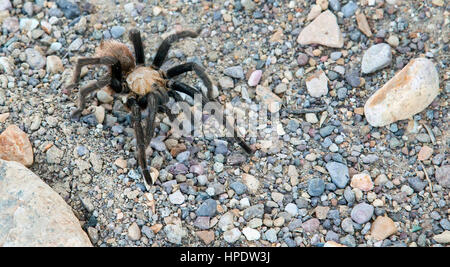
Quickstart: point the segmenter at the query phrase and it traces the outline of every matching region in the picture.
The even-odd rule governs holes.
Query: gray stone
[[[390,65],[392,61],[392,55],[391,48],[388,44],[384,43],[380,43],[372,46],[365,52],[362,60],[361,69],[362,73],[368,74],[384,68]]]
[[[46,155],[47,163],[52,164],[59,164],[64,154],[64,152],[56,147],[54,144],[50,149],[47,150]]]
[[[135,241],[140,239],[141,237],[141,231],[139,227],[136,222],[133,222],[128,229],[128,238],[131,240]]]
[[[338,242],[339,240],[339,235],[336,233],[332,231],[328,231],[325,237],[325,241],[333,241]]]
[[[344,218],[346,219],[342,220],[341,226],[344,231],[348,233],[354,233],[353,222],[351,218]]]
[[[310,180],[308,184],[308,193],[309,195],[314,197],[321,196],[323,193],[325,189],[325,184],[323,180],[319,178],[314,178]]]
[[[421,192],[428,184],[427,182],[422,180],[418,177],[411,177],[413,178],[408,178],[408,184],[413,188],[415,192]]]
[[[332,125],[328,125],[324,127],[319,130],[319,134],[323,137],[327,137],[328,136],[332,133],[335,128],[336,127]]]
[[[243,194],[247,191],[247,187],[243,184],[240,182],[232,182],[234,183],[230,184],[230,188],[232,188],[235,192],[235,193],[239,195]]]
[[[340,0],[329,0],[329,7],[334,11],[339,11],[341,8]]]
[[[262,218],[262,217],[264,213],[264,205],[262,204],[258,204],[253,206],[252,206],[245,209],[244,212],[244,219],[248,221],[249,220],[253,218]]]
[[[372,205],[365,203],[360,203],[353,208],[351,212],[351,217],[355,222],[359,224],[363,224],[369,221],[371,218],[374,212],[374,208]]]
[[[341,11],[343,12],[345,18],[350,17],[354,15],[358,7],[357,4],[352,1],[350,1],[350,2],[343,6]]]
[[[125,28],[121,26],[113,26],[110,31],[111,34],[114,39],[116,39],[122,36],[125,31]]]
[[[248,11],[254,11],[256,7],[256,4],[251,0],[241,0],[241,3],[244,8]]]
[[[206,175],[199,175],[197,178],[198,184],[202,186],[206,185],[206,184],[208,181],[208,179]]]
[[[176,158],[178,162],[183,162],[188,160],[190,155],[190,151],[186,151],[179,153]]]
[[[264,233],[264,236],[266,240],[273,243],[277,241],[277,233],[275,229],[272,228],[268,230]]]
[[[226,231],[232,228],[233,228],[234,217],[233,213],[229,212],[228,212],[221,216],[221,217],[218,223],[219,228],[223,231]]]
[[[230,67],[225,69],[224,72],[224,74],[233,78],[240,79],[244,79],[244,72],[242,67],[240,66],[233,66],[235,67]]]
[[[83,43],[83,39],[82,38],[78,38],[76,39],[69,45],[68,50],[71,51],[78,51],[81,47]]]
[[[197,210],[196,212],[197,216],[203,216],[212,217],[215,215],[217,207],[217,204],[215,200],[213,199],[208,199],[204,201]]]
[[[340,243],[346,246],[351,247],[356,247],[356,241],[354,237],[350,234],[340,239]]]
[[[352,191],[350,187],[347,187],[344,191],[344,196],[345,200],[349,203],[353,203],[355,200],[355,195],[353,191]]]
[[[444,230],[450,230],[450,222],[449,220],[444,218],[445,219],[442,219],[439,223]]]
[[[30,48],[26,48],[25,51],[27,63],[29,64],[31,68],[37,70],[42,69],[45,67],[46,63],[46,58],[42,56],[39,52],[34,49]]]
[[[339,188],[345,188],[345,187],[348,183],[350,178],[349,177],[348,167],[345,165],[341,163],[335,162],[330,162],[326,164],[326,168],[330,175],[333,183]]]

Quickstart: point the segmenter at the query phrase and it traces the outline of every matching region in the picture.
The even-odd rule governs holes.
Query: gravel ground
[[[0,114],[9,113],[0,130],[11,124],[16,124],[27,133],[34,149],[35,162],[30,168],[64,198],[73,209],[95,246],[320,246],[329,240],[348,246],[445,246],[444,242],[438,243],[433,237],[449,229],[449,189],[437,181],[437,175],[448,177],[448,124],[448,95],[450,91],[448,62],[449,6],[445,1],[345,0],[327,0],[329,10],[335,14],[344,39],[344,48],[299,44],[296,40],[302,29],[311,22],[306,20],[316,1],[197,1],[193,0],[147,1],[81,1],[74,5],[66,0],[44,1],[0,0],[0,21],[2,25],[0,40]],[[134,132],[120,97],[112,101],[108,94],[91,97],[81,122],[70,121],[69,114],[75,107],[77,95],[64,93],[64,86],[69,82],[77,57],[92,55],[102,39],[114,38],[128,43],[127,32],[134,27],[142,31],[148,63],[164,37],[172,30],[204,28],[199,38],[182,40],[172,47],[166,67],[181,62],[192,61],[202,64],[219,88],[219,99],[229,101],[243,99],[251,103],[258,103],[254,87],[246,84],[254,70],[262,70],[261,84],[265,84],[282,99],[283,109],[279,117],[285,132],[268,148],[260,143],[271,135],[270,124],[255,138],[246,139],[259,150],[250,158],[239,146],[206,138],[176,138],[170,135],[167,120],[162,114],[157,117],[157,134],[148,152],[150,165],[158,170],[160,183],[146,193],[136,160]],[[429,57],[439,70],[440,92],[431,105],[410,120],[399,121],[384,127],[371,127],[360,111],[366,100],[410,61],[418,57]],[[382,41],[392,46],[392,58],[383,62],[384,68],[365,75],[360,72],[364,51]],[[327,94],[319,97],[308,95],[305,78],[321,68],[329,80]],[[378,223],[378,216],[388,216],[393,222],[397,232],[379,241],[368,235]],[[367,192],[350,185],[349,178],[362,173],[375,183]],[[358,29],[355,13],[357,9],[366,15],[373,35],[369,38]],[[106,70],[98,67],[83,70],[82,84],[101,76]],[[295,115],[288,113],[287,109],[307,109],[326,107],[321,113]],[[432,155],[420,162],[417,155],[426,146]],[[183,79],[196,86],[203,84],[189,73]],[[104,120],[94,114],[106,112]]]

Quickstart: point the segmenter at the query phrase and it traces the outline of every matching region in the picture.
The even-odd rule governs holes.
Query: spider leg
[[[133,44],[135,53],[136,60],[136,64],[138,65],[142,65],[145,64],[145,60],[144,49],[140,33],[137,29],[132,29],[129,34],[129,38]]]
[[[176,92],[173,90],[169,91],[168,94],[169,96],[174,98],[176,102],[180,102],[184,101],[180,94]]]
[[[164,113],[168,116],[170,121],[173,121],[174,120],[176,116],[172,113],[168,107],[164,105],[159,105],[158,108],[158,112],[160,112]]]
[[[169,100],[169,96],[166,90],[159,87],[158,89],[153,91],[153,93],[157,98],[158,105],[162,105],[167,103]]]
[[[206,105],[207,101],[206,97],[205,97],[201,91],[196,88],[181,82],[175,81],[169,87],[175,91],[183,93],[188,95],[193,99],[196,94],[201,94],[202,96],[202,104],[203,106]]]
[[[152,185],[152,180],[147,165],[146,159],[144,133],[141,122],[142,121],[141,114],[141,110],[135,98],[130,98],[127,102],[127,106],[131,109],[132,113],[132,123],[134,127],[135,131],[136,139],[136,143],[138,155],[138,162],[143,174],[145,181],[148,185]]]
[[[207,95],[208,99],[212,100],[213,99],[212,94],[212,83],[208,76],[207,75],[203,67],[194,62],[191,62],[183,64],[171,68],[167,70],[166,75],[168,79],[170,79],[186,72],[193,71],[198,75],[203,82],[203,83],[206,87],[208,91]]]
[[[86,98],[90,93],[94,91],[102,88],[107,85],[111,83],[111,79],[109,75],[105,75],[107,76],[103,76],[100,80],[96,81],[92,81],[91,83],[79,90],[78,107],[71,115],[72,118],[79,119],[80,116],[82,111],[84,110],[86,102]]]
[[[200,29],[196,32],[192,31],[182,31],[171,35],[166,38],[161,44],[158,49],[152,65],[153,68],[158,69],[161,67],[165,60],[167,56],[172,43],[176,42],[180,39],[187,37],[195,38],[199,35]]]
[[[224,118],[222,112],[216,110],[214,115],[218,118],[222,118],[232,127],[233,135],[234,138],[243,149],[249,154],[253,154],[253,151],[248,145],[243,138],[239,136],[237,131],[235,127],[226,119],[228,118]],[[173,90],[181,92],[186,94],[193,98],[194,98],[194,95],[200,93],[196,89],[186,84],[179,82],[175,81],[170,85]],[[205,98],[202,98],[202,105],[204,106],[207,102],[203,100]],[[213,102],[217,103],[216,101]]]
[[[120,63],[116,58],[108,56],[104,57],[84,58],[78,58],[76,66],[73,75],[72,79],[72,83],[65,88],[68,90],[72,90],[70,89],[76,88],[75,87],[79,81],[80,77],[81,69],[83,66],[90,65],[102,64],[103,65],[112,65],[117,64],[118,61],[120,65]]]
[[[148,102],[147,105],[148,114],[146,123],[145,132],[145,147],[147,147],[150,143],[151,139],[153,138],[154,132],[154,123],[156,116],[158,105],[158,99],[152,94],[148,94],[147,99]]]

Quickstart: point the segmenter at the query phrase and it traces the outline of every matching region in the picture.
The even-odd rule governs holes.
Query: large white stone
[[[74,215],[71,209],[61,197],[46,184],[36,175],[21,164],[16,162],[0,160],[0,247],[5,246],[45,246],[54,247],[59,246],[63,247],[70,246],[92,246],[87,234],[82,230],[79,221]]]
[[[342,34],[339,27],[337,23],[337,18],[331,11],[327,10],[328,11],[323,12],[318,16],[307,26],[302,30],[298,37],[297,42],[303,45],[314,44],[318,44],[330,47],[340,48],[343,47],[344,42]]]
[[[424,58],[418,58],[412,60],[398,73],[381,88],[372,95],[367,101],[364,107],[364,113],[369,124],[375,127],[379,127],[387,125],[397,121],[409,118],[425,109],[439,93],[439,77],[435,66],[431,60]]]

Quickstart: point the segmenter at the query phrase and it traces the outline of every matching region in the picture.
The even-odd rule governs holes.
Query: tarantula
[[[201,66],[193,62],[182,64],[163,71],[160,68],[166,60],[171,44],[180,39],[187,37],[196,38],[201,31],[181,31],[167,37],[160,45],[154,58],[151,66],[145,66],[144,49],[140,33],[137,29],[132,29],[128,35],[134,47],[135,57],[125,44],[114,40],[102,41],[100,45],[96,50],[95,56],[90,58],[79,58],[74,71],[72,83],[65,89],[70,90],[76,87],[80,79],[81,68],[86,65],[108,65],[108,73],[102,77],[79,90],[78,107],[70,116],[75,119],[79,118],[86,105],[86,97],[91,93],[104,87],[109,87],[116,93],[128,94],[127,100],[125,104],[131,111],[132,117],[132,122],[135,132],[139,166],[148,185],[152,184],[152,180],[148,170],[145,149],[149,144],[154,134],[154,124],[156,113],[160,111],[166,113],[171,120],[174,118],[166,104],[171,96],[177,101],[181,100],[180,92],[188,95],[193,98],[195,94],[202,94],[202,104],[206,105],[206,99],[212,102],[212,83]],[[173,78],[188,71],[194,71],[200,78],[207,89],[207,97],[198,89],[182,82],[170,80]],[[254,151],[247,145],[243,138],[238,136],[236,129],[232,127],[234,139],[250,155]],[[144,128],[142,124],[141,110],[148,109],[148,114]]]

